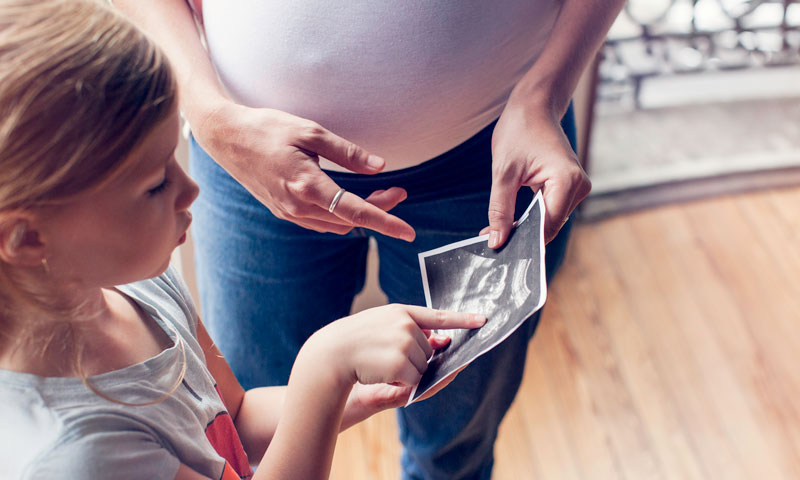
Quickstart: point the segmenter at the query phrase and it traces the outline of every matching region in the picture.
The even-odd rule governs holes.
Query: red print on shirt
[[[244,479],[250,478],[253,474],[246,454],[232,420],[227,411],[221,411],[217,415],[206,427],[205,433],[210,443],[214,448],[217,453],[227,461],[226,467],[223,473],[222,480],[237,479],[239,478]],[[236,476],[232,476],[231,468],[235,471]]]

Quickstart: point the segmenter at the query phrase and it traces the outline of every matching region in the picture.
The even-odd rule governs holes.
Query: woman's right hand
[[[434,350],[445,343],[440,336],[430,336],[429,329],[478,328],[487,320],[483,315],[429,309],[425,307],[393,304],[367,310],[331,323],[314,334],[303,348],[313,349],[320,355],[317,361],[334,369],[335,373],[344,385],[351,386],[357,382],[363,384],[388,384],[402,386],[412,386],[417,384],[427,368],[427,362]]]
[[[364,174],[378,173],[385,167],[385,160],[370,154],[360,147],[332,133],[314,122],[277,110],[245,107],[231,102],[225,102],[208,110],[201,120],[192,125],[194,135],[199,144],[238,181],[276,216],[315,231],[345,234],[355,227],[368,228],[391,237],[412,241],[416,235],[413,228],[404,221],[386,212],[406,198],[406,191],[397,187],[376,191],[364,200],[348,191],[343,194],[332,214],[328,209],[340,188],[319,166],[319,156],[332,161],[353,172]]]

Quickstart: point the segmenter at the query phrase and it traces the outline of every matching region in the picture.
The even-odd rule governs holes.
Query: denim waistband
[[[455,197],[483,192],[489,192],[491,188],[492,157],[491,146],[492,135],[497,121],[494,121],[472,137],[449,151],[419,165],[403,169],[370,175],[364,175],[346,172],[325,171],[339,186],[361,197],[366,197],[374,191],[395,186],[405,188],[409,198],[402,203],[408,205],[420,201],[429,201],[441,198]],[[561,121],[561,125],[573,149],[577,151],[577,138],[573,105],[571,103]]]
[[[376,190],[389,188],[393,186],[405,188],[409,196],[404,204],[475,193],[484,190],[488,192],[491,187],[491,167],[492,163],[491,140],[496,121],[490,124],[472,137],[449,151],[413,167],[370,175],[364,175],[352,173],[326,170],[327,174],[341,187],[364,198]]]

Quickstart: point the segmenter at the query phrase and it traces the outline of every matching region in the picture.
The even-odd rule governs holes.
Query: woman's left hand
[[[591,183],[561,127],[559,119],[545,108],[509,102],[498,121],[493,134],[492,143],[493,164],[492,171],[492,184],[488,215],[490,225],[480,233],[490,233],[489,244],[490,248],[498,248],[505,243],[513,224],[517,192],[523,186],[541,190],[546,208],[544,229],[546,243],[554,238],[572,211],[589,194]]]

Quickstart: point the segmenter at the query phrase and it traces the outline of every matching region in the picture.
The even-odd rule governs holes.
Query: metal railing
[[[617,102],[638,109],[641,105],[641,91],[643,82],[652,77],[718,71],[767,68],[800,64],[800,0],[630,0],[610,31],[608,40],[602,50],[598,72],[597,97],[600,102]]]

